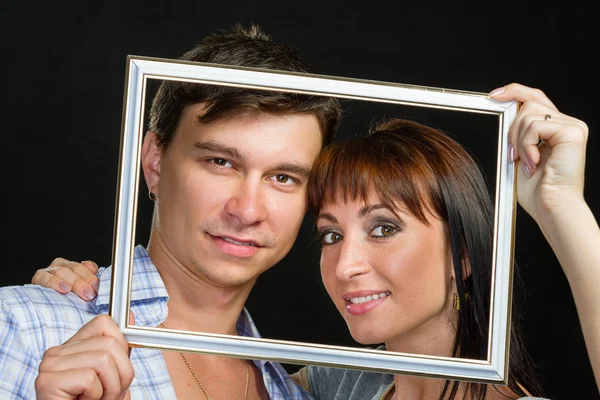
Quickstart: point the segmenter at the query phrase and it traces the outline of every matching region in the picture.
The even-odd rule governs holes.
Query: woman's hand
[[[514,83],[492,91],[489,95],[496,100],[503,101],[516,100],[523,103],[509,132],[509,140],[512,150],[509,146],[509,159],[519,160],[518,183],[518,200],[521,205],[536,221],[540,226],[544,224],[545,218],[572,202],[583,202],[583,196],[585,157],[588,129],[585,123],[573,117],[561,113],[542,91]]]
[[[52,289],[60,293],[66,294],[72,292],[76,294],[85,301],[90,301],[96,297],[99,289],[99,281],[95,274],[97,273],[98,267],[96,263],[92,261],[84,261],[80,263],[74,262],[61,258],[56,258],[49,267],[42,269],[36,271],[31,283],[37,285]]]

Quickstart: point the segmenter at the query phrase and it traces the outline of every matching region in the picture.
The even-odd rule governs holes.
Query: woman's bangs
[[[350,143],[346,142],[345,146],[334,145],[324,151],[314,166],[308,188],[309,196],[309,203],[312,209],[316,214],[324,205],[360,201],[367,204],[370,196],[374,194],[378,197],[380,202],[387,206],[390,210],[397,210],[402,207],[426,224],[427,220],[423,210],[429,202],[431,190],[430,186],[431,180],[430,171],[417,166],[413,160],[402,156],[403,151],[387,152],[381,151],[381,143],[377,143],[376,138],[370,137],[374,140]]]

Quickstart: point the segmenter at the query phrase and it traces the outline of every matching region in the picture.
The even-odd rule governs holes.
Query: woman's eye
[[[398,230],[395,226],[389,225],[381,225],[374,228],[371,233],[372,236],[377,237],[385,238],[393,236]]]
[[[325,244],[329,245],[330,244],[334,244],[343,240],[343,235],[337,232],[327,232],[322,235],[322,243]]]

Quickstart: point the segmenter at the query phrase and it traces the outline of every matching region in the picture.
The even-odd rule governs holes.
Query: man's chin
[[[253,285],[257,278],[263,271],[263,270],[255,266],[241,263],[233,263],[229,261],[221,261],[213,260],[211,263],[209,260],[207,265],[211,266],[209,271],[204,267],[198,267],[197,269],[199,274],[209,281],[220,287],[236,287],[249,285]]]

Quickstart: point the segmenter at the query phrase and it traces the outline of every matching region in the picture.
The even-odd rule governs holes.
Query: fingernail
[[[85,297],[89,300],[95,299],[96,295],[92,290],[85,288],[87,289],[83,289],[83,293],[84,297]]]
[[[65,292],[69,292],[71,291],[71,287],[68,283],[64,281],[60,281],[58,285],[61,290]]]
[[[531,173],[528,166],[526,162],[523,162],[523,169],[528,178],[532,177],[531,176]]]
[[[509,144],[508,147],[508,159],[509,163],[512,163],[514,160],[514,148],[512,144]]]
[[[502,93],[505,91],[505,87],[500,87],[495,89],[488,94],[489,97],[493,97]]]
[[[98,292],[99,290],[99,281],[97,280],[95,281],[94,281],[90,284],[95,291]]]

